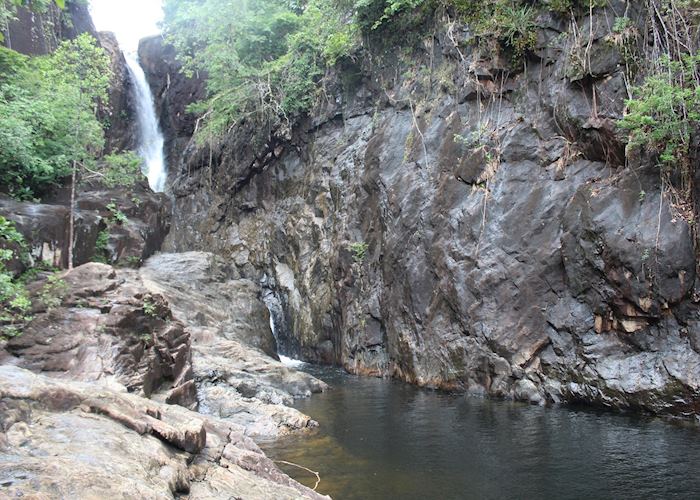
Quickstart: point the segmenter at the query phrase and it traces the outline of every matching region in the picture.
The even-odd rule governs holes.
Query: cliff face
[[[141,40],[138,51],[139,59],[151,87],[157,106],[157,112],[166,141],[165,146],[166,163],[177,165],[184,149],[187,145],[195,130],[196,124],[196,116],[185,111],[188,105],[203,98],[205,94],[204,80],[200,78],[187,78],[181,71],[181,66],[177,60],[174,48],[164,43],[161,36],[153,36]]]
[[[253,127],[243,123],[215,148],[198,148],[191,143],[181,160],[169,162],[175,203],[173,227],[165,246],[172,251],[204,249],[233,260],[248,278],[261,281],[283,310],[276,319],[280,336],[308,360],[340,364],[351,372],[395,376],[420,385],[459,389],[538,402],[574,401],[684,415],[700,413],[700,310],[697,304],[695,255],[691,225],[677,213],[660,187],[658,169],[646,158],[624,159],[624,145],[614,127],[624,108],[626,63],[621,50],[611,39],[613,20],[626,10],[622,1],[578,19],[579,33],[570,33],[567,19],[539,16],[537,48],[524,64],[509,62],[501,53],[476,51],[466,27],[444,26],[424,43],[424,52],[409,59],[385,57],[383,65],[344,66],[325,88],[327,97],[289,140],[259,140]],[[170,78],[169,85],[156,79],[156,96],[179,95]],[[636,22],[643,15],[631,5],[626,15]]]
[[[27,8],[19,7],[14,21],[10,22],[5,35],[4,45],[21,53],[32,55],[46,54],[54,51],[61,40],[72,39],[85,32],[98,36],[89,13],[88,3],[68,0],[64,10],[59,9],[54,3],[50,3],[44,12],[35,12]]]
[[[114,34],[108,32],[98,33],[94,26],[87,3],[75,1],[67,1],[64,10],[58,8],[54,3],[50,3],[45,12],[36,12],[24,7],[18,7],[16,19],[9,23],[7,30],[4,34],[4,45],[18,52],[29,55],[43,55],[54,51],[62,40],[71,40],[84,33],[90,33],[110,57],[112,77],[110,83],[109,96],[110,106],[101,108],[98,113],[105,126],[107,152],[134,149],[136,145],[135,130],[132,123],[135,112],[132,100],[132,85],[123,55]]]
[[[135,150],[137,146],[137,131],[134,125],[136,113],[133,95],[134,91],[133,84],[127,67],[126,62],[115,35],[110,32],[101,32],[96,36],[100,44],[110,58],[110,67],[112,74],[109,91],[109,107],[100,110],[101,118],[105,124],[106,140],[106,148],[108,152],[127,150]]]

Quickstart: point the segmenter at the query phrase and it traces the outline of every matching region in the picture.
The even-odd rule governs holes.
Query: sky
[[[98,31],[111,31],[115,33],[123,51],[135,51],[141,38],[161,32],[156,24],[162,19],[161,0],[90,0],[90,9],[94,23]]]

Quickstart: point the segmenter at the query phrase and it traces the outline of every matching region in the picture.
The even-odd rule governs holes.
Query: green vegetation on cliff
[[[700,110],[697,31],[699,3],[695,0],[648,0],[643,6],[628,2],[613,6],[606,0],[281,0],[166,0],[165,30],[188,72],[201,72],[207,79],[208,97],[190,108],[199,115],[198,140],[214,141],[243,121],[254,122],[259,130],[287,138],[294,123],[330,94],[325,85],[348,66],[392,64],[414,51],[418,61],[439,37],[436,30],[446,29],[448,39],[462,26],[461,39],[450,38],[465,65],[458,70],[471,73],[466,56],[477,50],[485,60],[501,56],[516,63],[506,70],[512,77],[534,54],[554,31],[564,29],[557,39],[565,38],[575,76],[569,75],[572,83],[601,77],[591,72],[590,51],[598,35],[586,22],[596,9],[607,8],[604,23],[595,29],[609,30],[604,42],[617,50],[625,68],[625,83],[630,98],[613,140],[617,149],[628,143],[628,155],[640,150],[661,167],[665,187],[673,189],[673,171],[682,178],[680,198],[691,200]],[[439,78],[447,87],[454,86],[454,74],[448,70]],[[593,103],[592,118],[598,119]]]
[[[534,48],[536,41],[536,15],[545,8],[564,16],[598,6],[602,0],[312,0],[262,0],[254,2],[243,0],[166,0],[164,28],[170,42],[175,46],[187,73],[201,72],[207,76],[208,97],[190,108],[201,116],[198,138],[203,141],[216,139],[243,120],[252,120],[269,131],[285,135],[295,121],[323,97],[325,77],[338,62],[359,59],[363,50],[384,48],[397,53],[404,46],[410,46],[430,33],[429,24],[442,17],[459,19],[470,26],[476,39],[499,44],[515,58],[521,58]]]
[[[27,320],[31,304],[26,289],[21,281],[17,280],[14,275],[7,267],[7,263],[13,260],[26,258],[26,244],[21,234],[15,229],[14,224],[0,215],[0,337],[4,335],[12,335],[16,333],[16,326]]]
[[[18,199],[29,199],[39,196],[71,174],[73,166],[80,172],[79,180],[98,180],[109,186],[132,184],[139,174],[140,161],[132,152],[113,154],[101,160],[104,143],[104,129],[97,117],[97,109],[108,105],[107,92],[111,76],[109,58],[91,35],[84,34],[73,40],[62,42],[54,53],[44,56],[30,57],[0,46],[0,183],[8,194]]]
[[[207,0],[203,2],[195,0],[165,0],[165,25],[170,41],[174,44],[187,72],[204,71],[207,75],[208,99],[194,107],[194,111],[202,113],[205,119],[202,135],[208,138],[222,134],[240,119],[251,118],[271,127],[290,124],[293,117],[306,110],[315,102],[318,82],[328,66],[349,55],[357,36],[355,25],[347,19],[347,12],[330,2],[321,0],[311,0],[303,9],[298,3],[273,0],[247,1]]]
[[[27,57],[5,48],[0,48],[0,174],[0,180],[15,197],[25,198],[34,196],[70,173],[73,161],[90,169],[104,143],[103,129],[94,112],[99,102],[106,102],[110,74],[108,58],[90,35],[83,35],[73,41],[63,42],[55,53],[45,56]]]

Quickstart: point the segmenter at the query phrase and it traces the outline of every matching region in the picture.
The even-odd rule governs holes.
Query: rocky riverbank
[[[251,438],[269,438],[314,427],[315,421],[288,406],[294,399],[324,390],[324,383],[282,365],[258,348],[264,344],[274,353],[274,340],[258,285],[232,276],[219,257],[203,253],[153,256],[141,270],[118,268],[91,262],[61,275],[60,282],[43,278],[29,285],[34,292],[33,319],[20,335],[4,343],[0,363],[0,446],[5,459],[0,466],[3,494],[55,497],[164,498],[185,495],[189,498],[322,498],[287,477],[262,453]]]

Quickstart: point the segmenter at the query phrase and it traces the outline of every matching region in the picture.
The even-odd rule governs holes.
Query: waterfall
[[[130,75],[134,84],[134,96],[136,100],[136,106],[139,140],[138,153],[144,161],[143,172],[147,177],[150,187],[156,192],[161,192],[165,189],[166,175],[166,169],[164,155],[164,140],[156,114],[153,96],[142,68],[135,54],[125,52],[124,54]]]

